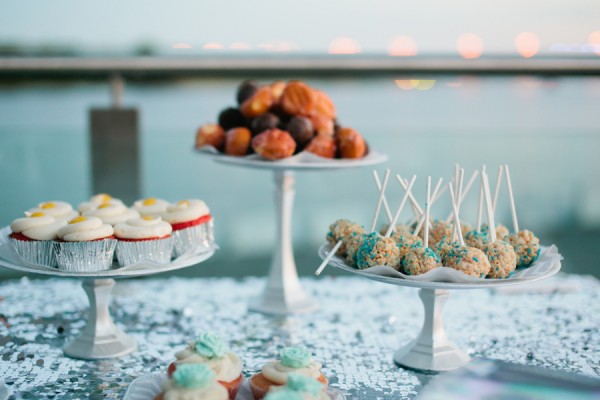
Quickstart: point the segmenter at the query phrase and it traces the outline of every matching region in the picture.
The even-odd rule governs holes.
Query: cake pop
[[[333,246],[339,241],[342,242],[337,251],[337,255],[345,256],[346,252],[346,244],[352,235],[353,236],[361,235],[366,232],[362,226],[346,219],[339,219],[329,226],[329,231],[326,236],[326,240]]]
[[[381,235],[377,232],[373,232],[364,236],[362,243],[356,254],[356,265],[358,269],[364,269],[379,265],[386,265],[391,267],[397,269],[400,262],[400,251],[393,239]]]

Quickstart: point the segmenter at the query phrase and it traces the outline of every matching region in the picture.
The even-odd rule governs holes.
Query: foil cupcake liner
[[[178,230],[172,232],[173,242],[173,255],[175,259],[186,253],[191,252],[197,252],[208,251],[212,246],[214,242],[214,224],[212,219],[204,224]]]
[[[53,240],[41,241],[34,240],[32,241],[26,241],[9,238],[20,257],[27,261],[35,264],[39,264],[52,267],[56,267],[57,263],[53,247]]]
[[[116,249],[116,256],[120,267],[122,267],[142,261],[151,261],[163,264],[168,264],[171,260],[173,245],[172,237],[153,240],[131,241],[118,241]]]
[[[114,251],[118,241],[114,239],[104,239],[102,240],[80,242],[54,242],[53,245],[59,270],[75,272],[89,272],[107,270],[112,268]]]

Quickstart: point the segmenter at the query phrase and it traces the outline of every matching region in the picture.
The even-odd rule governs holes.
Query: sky
[[[349,38],[337,47],[364,52],[388,52],[395,37],[405,37],[418,55],[456,52],[458,39],[465,33],[476,34],[485,53],[515,53],[515,37],[522,32],[531,32],[538,41],[540,54],[549,51],[559,44],[580,46],[589,43],[592,32],[600,32],[600,0],[421,0],[417,1],[381,0],[318,0],[288,1],[284,0],[220,1],[150,1],[144,0],[87,2],[78,0],[35,1],[29,0],[0,0],[0,43],[14,43],[31,46],[43,44],[67,44],[90,52],[114,52],[127,51],[142,43],[150,43],[161,52],[216,52],[220,47],[230,51],[254,50],[263,51],[275,49],[318,53],[330,51],[336,38]]]

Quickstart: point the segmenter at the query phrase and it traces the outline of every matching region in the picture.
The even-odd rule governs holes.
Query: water
[[[596,260],[585,248],[600,239],[600,159],[596,156],[600,145],[600,78],[566,78],[437,76],[386,76],[362,79],[345,78],[307,79],[310,83],[328,92],[335,102],[341,122],[362,132],[372,147],[389,153],[387,167],[406,176],[417,174],[416,195],[422,200],[426,175],[449,177],[455,160],[466,168],[467,175],[484,163],[488,166],[493,187],[497,165],[504,162],[510,165],[521,227],[536,231],[544,244],[560,239],[559,248],[570,249],[565,264],[566,270],[586,272]],[[200,197],[208,203],[216,219],[217,238],[223,250],[199,273],[236,275],[264,273],[275,236],[272,197],[272,177],[269,172],[219,165],[193,152],[194,131],[202,123],[214,121],[221,108],[234,103],[234,92],[239,79],[206,79],[126,84],[124,103],[140,110],[142,169],[142,195],[176,200],[188,197]],[[60,199],[76,204],[91,195],[88,109],[109,104],[108,86],[100,83],[81,82],[0,86],[0,220],[4,226],[28,208],[43,200]],[[360,170],[298,173],[296,185],[297,191],[293,231],[301,272],[316,269],[316,250],[332,221],[343,216],[369,225],[376,199],[370,168]],[[502,189],[496,220],[510,226],[511,221],[506,192]],[[475,220],[477,199],[475,190],[464,205],[464,219]],[[432,210],[436,216],[445,217],[450,209],[447,197]],[[394,184],[389,194],[393,209],[400,199],[401,190]],[[426,79],[413,90],[405,90],[410,84],[407,79]]]

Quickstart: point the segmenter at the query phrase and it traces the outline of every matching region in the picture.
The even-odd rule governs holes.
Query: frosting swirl
[[[160,217],[156,218],[150,217],[145,217],[139,218],[130,219],[125,222],[117,223],[114,227],[115,237],[122,239],[135,239],[158,238],[168,237],[172,231],[171,225],[163,221]]]
[[[107,202],[101,204],[95,209],[83,212],[83,216],[90,216],[100,218],[104,223],[113,225],[135,218],[139,218],[139,214],[137,211],[127,208],[123,203],[111,203]]]
[[[301,368],[309,366],[311,361],[312,361],[310,352],[306,348],[294,347],[287,347],[282,349],[280,353],[281,364],[286,367],[295,368]]]
[[[164,385],[163,400],[226,400],[229,398],[227,390],[215,381],[215,373],[207,366],[200,364],[181,365],[173,374],[173,378]]]
[[[210,211],[206,204],[201,200],[193,199],[188,200],[183,200],[169,205],[166,210],[162,215],[164,220],[172,224],[192,221],[210,213]]]
[[[56,219],[53,217],[41,212],[30,213],[26,218],[18,218],[13,221],[10,226],[13,233],[20,233],[29,238],[35,240],[43,241],[48,240],[53,240],[58,238],[57,233],[61,227],[68,223],[62,219]]]
[[[82,216],[71,220],[68,224],[60,228],[57,233],[59,238],[65,241],[91,241],[106,238],[114,234],[112,226],[103,223],[99,218],[93,217],[86,217]]]
[[[123,205],[123,202],[119,199],[113,198],[107,194],[98,194],[91,197],[89,201],[80,203],[78,207],[79,212],[83,213],[91,210],[95,209],[102,204],[106,203],[113,204],[119,204]]]
[[[30,214],[42,212],[46,215],[53,217],[58,220],[58,219],[69,220],[78,216],[79,214],[69,203],[62,201],[46,201],[48,202],[39,203],[37,207],[32,208],[27,211],[26,214]]]
[[[320,369],[321,364],[312,360],[310,354],[306,349],[302,348],[289,347],[283,349],[280,353],[281,361],[272,361],[265,364],[262,370],[264,376],[271,381],[281,385],[286,384],[290,373],[300,374],[317,380],[321,375]]]
[[[187,364],[204,364],[213,370],[217,376],[217,380],[223,382],[231,382],[238,378],[242,372],[243,364],[240,358],[235,353],[228,351],[222,357],[216,358],[211,358],[205,357],[196,352],[195,347],[195,343],[190,343],[185,349],[180,351],[175,354],[177,366]]]
[[[142,217],[148,216],[157,217],[161,216],[167,209],[170,203],[165,200],[157,198],[148,198],[140,200],[134,202],[133,209],[139,212]]]
[[[301,375],[293,373],[288,374],[288,380],[286,386],[273,386],[264,400],[323,400],[328,400],[331,398],[324,392],[324,385],[317,380]]]

